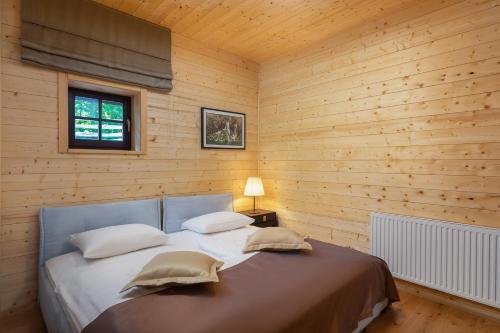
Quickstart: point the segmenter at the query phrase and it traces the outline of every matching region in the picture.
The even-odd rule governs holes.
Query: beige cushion
[[[123,292],[133,287],[155,287],[164,286],[172,284],[193,284],[207,282],[219,282],[217,271],[224,263],[202,253],[186,251],[179,251],[177,252],[169,252],[160,254],[156,256],[144,266],[141,272],[120,291]]]
[[[297,233],[289,229],[278,227],[271,227],[269,228],[263,228],[258,230],[253,234],[247,238],[246,246],[243,251],[246,252],[261,250],[276,251],[283,251],[303,249],[306,250],[313,250],[310,244],[304,241],[304,238]]]

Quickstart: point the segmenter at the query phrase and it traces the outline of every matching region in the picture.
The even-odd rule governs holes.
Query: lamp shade
[[[249,177],[246,183],[245,189],[244,191],[244,195],[249,196],[263,196],[264,194],[264,190],[262,181],[260,177]]]

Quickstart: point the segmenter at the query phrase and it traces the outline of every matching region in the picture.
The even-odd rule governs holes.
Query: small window
[[[69,148],[76,148],[99,149],[114,149],[131,150],[131,118],[130,114],[131,106],[131,98],[128,96],[123,96],[103,93],[73,88],[69,88]]]

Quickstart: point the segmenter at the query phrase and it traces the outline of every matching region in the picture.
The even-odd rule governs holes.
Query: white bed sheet
[[[75,330],[79,332],[108,308],[114,305],[145,293],[141,288],[135,288],[128,292],[120,294],[121,288],[138,274],[144,265],[156,255],[160,253],[176,251],[193,251],[202,252],[222,260],[224,264],[221,269],[225,269],[242,262],[256,253],[245,254],[241,251],[245,243],[247,236],[255,231],[256,227],[248,227],[221,233],[204,235],[195,233],[189,230],[168,234],[167,245],[142,250],[114,257],[102,259],[85,259],[79,251],[68,253],[51,259],[46,262],[46,269],[50,280],[67,316]]]
[[[215,233],[211,234],[203,235],[203,237],[198,237],[198,243],[201,250],[206,253],[224,262],[226,264],[222,268],[227,268],[235,265],[247,259],[256,254],[256,252],[246,253],[242,251],[246,243],[247,237],[253,234],[253,233],[260,228],[252,226],[245,227],[229,231]]]

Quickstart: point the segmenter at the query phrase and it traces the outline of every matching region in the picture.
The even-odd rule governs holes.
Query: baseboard
[[[452,307],[462,310],[477,316],[496,321],[500,323],[500,309],[495,308],[459,297],[416,284],[395,278],[398,289],[407,293],[415,295]]]

